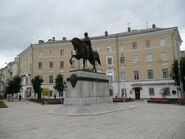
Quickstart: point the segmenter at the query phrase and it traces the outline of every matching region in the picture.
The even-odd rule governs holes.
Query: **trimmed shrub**
[[[5,102],[1,101],[0,102],[0,108],[8,108],[8,107]]]

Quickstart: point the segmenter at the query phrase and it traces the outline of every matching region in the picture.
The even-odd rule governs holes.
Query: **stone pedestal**
[[[64,101],[64,104],[67,105],[86,105],[93,104],[108,103],[112,102],[112,97],[110,96],[108,84],[108,78],[105,74],[99,73],[90,72],[86,71],[80,71],[76,70],[78,71],[71,71],[69,77],[68,79],[67,77],[67,88],[66,97]]]
[[[60,106],[50,113],[55,114],[57,114],[69,116],[96,116],[102,114],[113,112],[126,109],[135,108],[135,106],[131,106],[117,103],[111,103],[112,101],[112,97],[110,96],[108,84],[109,86],[109,84],[107,76],[105,74],[89,72],[85,71],[81,71],[77,70],[79,71],[72,71],[67,79],[67,88],[66,97],[64,100],[64,105],[60,105]]]

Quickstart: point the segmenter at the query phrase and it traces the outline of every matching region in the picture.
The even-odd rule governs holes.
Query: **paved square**
[[[15,102],[7,103],[10,108],[4,109],[0,109],[0,139],[133,139],[156,139],[154,138],[167,139],[171,138],[178,139],[185,139],[185,106],[172,105],[164,104],[148,104],[144,101],[124,103],[125,106],[131,105],[135,105],[137,107],[132,109],[122,110],[110,113],[100,115],[96,116],[66,116],[47,113],[59,107],[59,105],[42,105],[24,101],[22,102]]]

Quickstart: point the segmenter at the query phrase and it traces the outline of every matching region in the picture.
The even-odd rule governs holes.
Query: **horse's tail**
[[[101,64],[100,58],[98,52],[96,52],[97,54],[97,61],[100,66]]]

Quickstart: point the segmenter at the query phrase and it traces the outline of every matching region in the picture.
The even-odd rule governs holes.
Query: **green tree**
[[[178,62],[176,59],[172,65],[172,67],[171,71],[172,69],[171,74],[172,78],[174,79],[178,86],[179,84],[180,86],[180,81],[181,81],[183,88],[184,91],[185,89],[185,57],[182,57],[180,61],[180,79],[179,76],[179,71]],[[185,98],[185,94],[183,94],[184,96]]]
[[[181,81],[183,85],[183,89],[185,90],[185,57],[182,57],[180,63],[180,69]]]
[[[170,93],[170,89],[165,87],[161,89],[161,92],[160,92],[164,99],[167,95],[168,97]]]
[[[177,85],[180,85],[179,74],[178,61],[176,60],[175,59],[172,65],[171,71],[171,75],[172,79],[176,82]]]
[[[13,85],[14,93],[19,93],[22,86],[21,83],[21,78],[19,76],[15,76],[13,79]]]
[[[13,79],[8,81],[7,85],[5,89],[5,91],[7,94],[11,94],[13,98],[13,94],[15,93],[19,93],[22,86],[21,85],[21,78],[19,76],[15,76],[14,78],[13,76]]]
[[[31,80],[32,84],[35,94],[37,94],[37,99],[41,99],[41,94],[42,90],[41,85],[43,82],[43,80],[41,76],[38,75],[36,76]]]
[[[13,81],[12,80],[8,80],[7,85],[5,88],[6,95],[7,94],[11,95],[10,94],[13,96],[14,92],[13,91]]]
[[[61,95],[62,96],[63,96],[63,92],[64,90],[67,86],[66,87],[66,82],[64,80],[62,75],[60,74],[58,74],[55,80],[55,84],[54,88],[59,92],[59,99]]]

